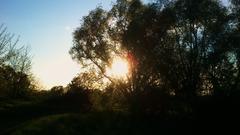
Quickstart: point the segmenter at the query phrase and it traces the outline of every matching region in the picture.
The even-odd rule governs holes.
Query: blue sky
[[[32,70],[35,75],[46,88],[50,88],[55,85],[64,85],[68,84],[75,75],[81,70],[80,66],[73,61],[68,53],[69,50],[72,45],[72,33],[75,28],[79,26],[82,16],[87,15],[89,11],[100,5],[105,9],[109,9],[112,4],[114,0],[1,0],[0,9],[0,23],[4,23],[8,27],[8,31],[15,34],[20,36],[20,45],[29,45],[31,49],[31,53],[33,56],[33,66]]]

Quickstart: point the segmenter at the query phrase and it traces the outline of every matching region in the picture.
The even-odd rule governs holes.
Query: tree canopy
[[[15,35],[8,32],[6,27],[2,24],[0,27],[0,96],[4,96],[15,97],[24,96],[26,93],[30,88],[30,87],[34,85],[32,82],[32,75],[30,70],[31,68],[31,57],[29,52],[29,48],[24,46],[19,46],[18,43],[19,39],[15,37]]]
[[[225,7],[220,1],[210,0],[183,0],[165,1],[159,0],[144,5],[140,0],[133,0],[129,1],[123,0],[117,0],[110,10],[106,11],[99,7],[89,13],[87,16],[83,17],[80,27],[75,30],[74,35],[74,43],[70,51],[71,56],[83,66],[88,69],[92,69],[99,78],[108,78],[112,85],[116,85],[114,92],[124,93],[123,95],[132,97],[140,93],[144,93],[150,89],[157,89],[169,95],[175,95],[190,100],[195,99],[196,96],[211,95],[228,95],[235,91],[239,91],[239,78],[240,74],[239,65],[239,11],[239,1],[232,0],[232,7]],[[119,80],[115,81],[113,77],[106,75],[106,68],[115,56],[125,57],[130,64],[130,74],[128,80],[122,82]]]

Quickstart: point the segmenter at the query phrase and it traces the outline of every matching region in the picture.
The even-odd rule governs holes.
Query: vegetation
[[[15,38],[15,36],[7,31],[7,28],[3,25],[1,25],[0,28],[0,97],[12,97],[14,98],[21,97],[25,96],[33,85],[32,81],[31,71],[30,73],[31,65],[31,59],[30,57],[28,48],[24,46],[19,46],[18,43],[18,38]]]
[[[0,120],[2,134],[110,134],[178,134],[183,133],[191,134],[228,131],[228,135],[237,130],[234,122],[238,122],[240,99],[240,22],[239,12],[240,8],[239,0],[231,0],[228,8],[219,1],[213,0],[156,0],[145,5],[139,0],[117,0],[110,10],[106,11],[99,6],[83,18],[81,25],[73,34],[73,45],[69,52],[73,59],[77,61],[85,70],[74,78],[68,86],[56,86],[47,91],[32,91],[31,75],[29,71],[31,63],[26,48],[17,49],[13,37],[7,33],[4,27],[0,26]],[[128,61],[129,74],[124,77],[111,76],[107,70],[116,57],[123,58]]]

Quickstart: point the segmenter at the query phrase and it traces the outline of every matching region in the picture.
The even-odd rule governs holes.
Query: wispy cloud
[[[71,29],[71,26],[66,26],[63,28],[67,31],[71,31],[72,27]]]

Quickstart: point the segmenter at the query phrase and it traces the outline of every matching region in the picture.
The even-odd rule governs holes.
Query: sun
[[[111,77],[118,79],[125,79],[129,73],[129,65],[127,60],[123,58],[119,57],[115,57],[112,61],[111,65],[106,70],[106,74]]]

